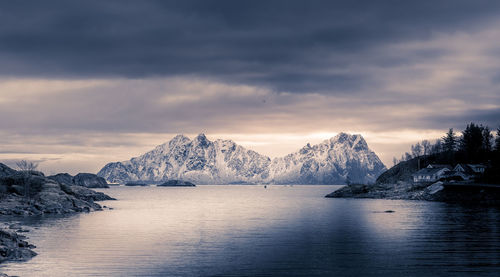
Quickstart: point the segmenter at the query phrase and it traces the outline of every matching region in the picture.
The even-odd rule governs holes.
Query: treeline
[[[432,142],[428,140],[423,140],[411,146],[410,151],[402,155],[400,159],[393,158],[394,165],[402,161],[407,161],[414,158],[430,155],[443,155],[443,159],[449,163],[463,162],[472,163],[479,163],[484,162],[493,157],[496,152],[500,152],[500,126],[496,131],[496,135],[494,135],[490,128],[481,124],[469,123],[461,133],[461,135],[457,135],[451,127],[446,134],[442,138]]]
[[[393,161],[395,165],[401,162],[410,160],[416,158],[423,159],[420,161],[430,161],[437,163],[454,165],[458,163],[485,164],[487,168],[484,178],[480,181],[498,183],[500,182],[500,127],[494,132],[487,126],[481,124],[470,123],[466,127],[459,135],[451,127],[443,137],[431,143],[429,140],[423,140],[411,146],[410,151],[405,153],[400,159],[394,158]]]

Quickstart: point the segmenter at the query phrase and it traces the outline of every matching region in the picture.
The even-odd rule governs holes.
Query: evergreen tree
[[[495,150],[499,152],[500,152],[500,127],[497,128],[497,129],[495,141]]]
[[[437,154],[442,152],[443,150],[442,141],[441,139],[437,139],[434,145],[431,146],[431,149],[430,154]]]
[[[466,156],[470,158],[475,157],[477,153],[483,149],[483,130],[482,126],[476,125],[474,123],[470,123],[463,132],[462,137],[460,141],[460,151],[466,154]]]
[[[445,151],[449,153],[453,152],[456,150],[457,142],[457,138],[452,128],[451,127],[444,138],[443,136],[444,150]]]
[[[412,157],[410,153],[406,152],[405,155],[404,160],[407,161],[412,159]]]
[[[399,162],[397,158],[395,157],[393,157],[393,164],[394,166],[398,164]]]
[[[492,145],[493,135],[492,135],[490,130],[489,127],[485,126],[482,131],[483,135],[483,150],[486,152],[491,152],[492,150]]]

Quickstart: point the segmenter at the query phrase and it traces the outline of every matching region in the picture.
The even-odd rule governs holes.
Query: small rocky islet
[[[77,174],[75,177],[68,174],[59,174],[46,177],[43,173],[36,171],[23,172],[12,169],[4,164],[0,163],[0,215],[12,217],[13,216],[33,216],[45,214],[68,214],[80,212],[88,212],[102,210],[102,206],[94,201],[115,200],[115,199],[101,192],[92,191],[89,187],[107,187],[106,181],[102,178],[90,173]],[[17,225],[10,225],[16,228],[0,227],[0,263],[11,260],[20,261],[27,260],[37,254],[32,250],[34,246],[25,241],[26,237],[18,233],[29,231]]]
[[[197,186],[193,183],[188,181],[178,180],[169,180],[167,181],[162,183],[157,185],[157,186],[162,187],[195,187]]]
[[[148,184],[141,182],[129,182],[125,183],[125,186],[139,186],[141,187],[148,186]]]
[[[155,186],[160,187],[193,187],[197,186],[194,183],[187,181],[173,179],[158,184]],[[125,182],[125,186],[134,186],[143,187],[148,186],[150,185],[146,182],[136,181]],[[154,181],[153,181],[150,183],[158,183]]]

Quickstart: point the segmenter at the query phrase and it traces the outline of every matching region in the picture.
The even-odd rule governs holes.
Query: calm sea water
[[[29,276],[462,276],[500,276],[500,210],[496,208],[466,207],[441,203],[360,199],[325,199],[324,195],[334,190],[339,186],[268,186],[267,190],[261,186],[200,186],[193,188],[127,187],[115,187],[103,191],[120,200],[102,202],[115,209],[60,218],[47,217],[27,222],[33,230],[28,234],[30,242],[36,244],[39,255],[28,262],[2,264],[0,270],[10,275]],[[383,213],[392,209],[395,213]]]

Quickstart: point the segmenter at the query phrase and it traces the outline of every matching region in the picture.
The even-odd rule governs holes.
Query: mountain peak
[[[186,136],[183,134],[179,134],[177,135],[169,141],[172,142],[177,142],[190,141],[190,139]]]
[[[195,138],[195,140],[207,140],[206,135],[203,133],[199,133]]]
[[[178,134],[173,138],[171,139],[174,140],[178,140],[185,139],[189,139],[188,137],[183,134]]]
[[[330,139],[329,141],[332,145],[337,143],[346,144],[350,146],[352,148],[356,150],[361,149],[368,148],[368,146],[362,135],[358,134],[350,134],[342,132],[335,136]]]
[[[155,181],[163,181],[171,179],[181,179],[201,184],[222,184],[244,182],[286,184],[342,184],[348,179],[354,182],[371,183],[385,168],[374,152],[369,149],[361,135],[354,135],[342,133],[320,144],[312,146],[308,143],[298,151],[281,158],[271,159],[254,151],[248,150],[230,140],[217,139],[212,143],[202,132],[192,140],[181,134],[174,137],[171,141],[156,148],[138,157],[122,163],[109,163],[97,174],[111,182],[124,182],[132,180]]]
[[[201,133],[193,139],[194,143],[199,145],[203,147],[205,147],[209,145],[210,141],[209,141],[204,133]]]
[[[186,136],[182,134],[178,134],[168,142],[163,145],[166,147],[172,148],[176,146],[174,145],[180,145],[185,144],[191,142],[191,140]]]

